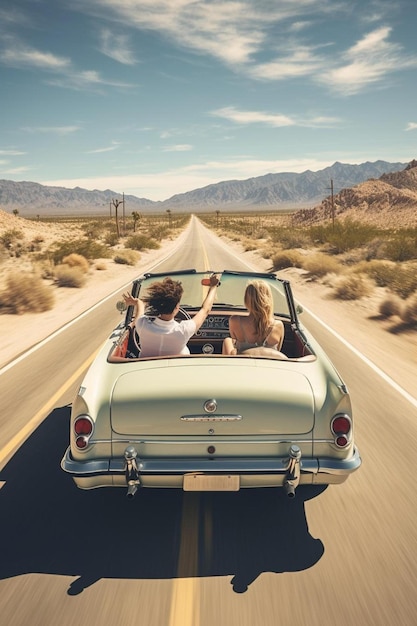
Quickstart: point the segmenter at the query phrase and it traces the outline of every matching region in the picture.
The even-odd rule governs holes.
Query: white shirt
[[[186,320],[179,322],[173,319],[168,321],[156,317],[154,318],[143,315],[137,318],[135,326],[140,338],[140,344],[141,348],[140,357],[165,356],[181,354],[190,354],[187,343],[191,336],[195,334],[196,330],[196,326],[193,320]]]

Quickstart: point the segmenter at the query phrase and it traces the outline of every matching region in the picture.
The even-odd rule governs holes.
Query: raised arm
[[[134,306],[133,319],[135,319],[145,313],[145,305],[143,301],[138,298],[134,298],[128,291],[127,293],[123,294],[123,298],[127,306]]]
[[[213,305],[218,285],[219,285],[220,281],[217,275],[213,274],[210,278],[210,286],[207,294],[202,304],[201,308],[198,312],[193,318],[193,320],[196,326],[196,332],[200,328],[207,316],[211,310]]]

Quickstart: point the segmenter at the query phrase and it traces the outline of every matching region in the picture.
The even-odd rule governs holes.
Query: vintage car
[[[248,487],[283,487],[292,498],[298,485],[341,483],[361,465],[361,458],[355,445],[351,401],[345,384],[324,352],[299,322],[300,307],[295,304],[289,282],[270,274],[222,271],[214,305],[203,325],[188,343],[190,355],[140,358],[140,342],[132,323],[133,306],[124,309],[124,319],[107,341],[86,374],[73,403],[70,424],[70,444],[60,464],[80,488],[124,487],[131,498],[140,487],[174,487],[189,491],[234,491]],[[222,355],[222,342],[228,335],[229,316],[248,314],[243,303],[246,285],[253,278],[266,280],[272,288],[275,317],[283,322],[286,331],[281,353],[269,348],[254,348],[241,355]],[[191,317],[200,309],[211,273],[187,270],[165,274],[146,274],[132,283],[132,293],[136,298],[153,283],[168,275],[180,281],[185,288],[177,320]]]

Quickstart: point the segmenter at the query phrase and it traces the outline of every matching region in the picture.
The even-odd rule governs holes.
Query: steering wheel
[[[190,315],[185,309],[180,307],[177,315],[181,316],[183,319],[190,320],[192,319]]]

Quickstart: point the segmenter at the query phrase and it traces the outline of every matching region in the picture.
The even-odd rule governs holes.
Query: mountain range
[[[348,218],[359,222],[364,222],[384,228],[416,228],[417,224],[417,160],[412,160],[403,170],[383,174],[377,180],[371,178],[351,188],[342,189],[339,193],[324,199],[321,204],[310,209],[302,209],[295,212],[292,216],[293,223],[308,224],[318,223],[327,220]]]
[[[201,212],[215,209],[233,211],[258,210],[265,209],[274,210],[315,206],[330,194],[331,184],[335,192],[344,189],[350,189],[365,181],[391,175],[406,167],[407,163],[392,163],[379,160],[355,165],[336,162],[331,166],[315,172],[308,170],[302,173],[273,173],[244,180],[233,180],[221,182],[173,196],[166,200],[157,202],[131,195],[124,195],[126,212],[158,213],[168,210],[176,210],[182,212]],[[113,200],[122,201],[122,194],[107,189],[103,191],[97,190],[90,191],[79,187],[68,189],[63,187],[45,186],[38,183],[24,181],[20,182],[0,180],[0,209],[10,213],[17,210],[21,216],[50,215],[105,215],[110,208]]]

